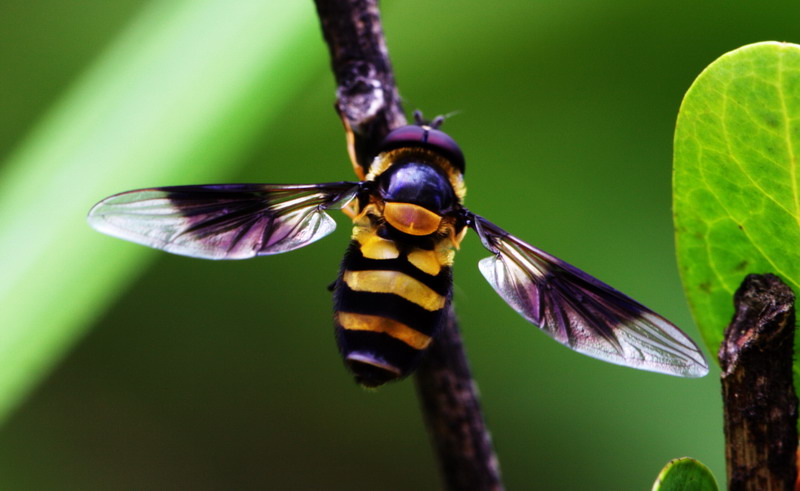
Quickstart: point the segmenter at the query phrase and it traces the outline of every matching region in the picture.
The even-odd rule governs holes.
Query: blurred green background
[[[199,261],[147,250],[92,232],[82,220],[91,205],[106,195],[136,187],[195,183],[210,178],[231,182],[319,182],[352,179],[340,122],[332,109],[334,85],[310,0],[295,18],[296,36],[278,35],[266,47],[283,57],[265,64],[257,89],[276,98],[252,97],[239,86],[246,102],[205,141],[202,167],[185,166],[166,182],[146,182],[133,165],[90,159],[68,172],[75,189],[91,194],[64,220],[56,213],[73,189],[62,186],[63,198],[48,191],[47,173],[31,177],[36,186],[0,203],[0,246],[8,262],[37,245],[3,221],[40,205],[26,220],[37,230],[64,224],[49,252],[36,258],[35,280],[46,284],[86,248],[85,284],[70,277],[80,295],[78,313],[62,314],[74,301],[68,289],[25,307],[38,327],[66,326],[50,340],[26,340],[49,345],[14,384],[20,397],[0,429],[0,486],[6,489],[437,489],[440,482],[410,379],[370,393],[358,388],[343,368],[333,341],[328,285],[334,278],[350,232],[345,218],[331,238],[291,254],[240,262]],[[763,40],[800,41],[797,2],[732,3],[676,1],[519,1],[492,8],[487,1],[384,1],[384,26],[406,110],[419,108],[429,115],[459,111],[444,127],[462,145],[467,157],[468,206],[518,236],[590,272],[672,319],[699,342],[677,276],[670,207],[672,133],[681,98],[699,72],[718,56],[742,45]],[[472,236],[456,259],[455,304],[508,489],[647,489],[668,459],[686,455],[700,459],[725,481],[717,365],[704,380],[685,380],[613,366],[572,353],[533,329],[494,294],[475,266],[486,253]],[[15,179],[27,169],[19,155],[56,107],[145,16],[155,26],[168,1],[4,0],[0,5],[0,187],[13,196]],[[252,18],[255,26],[226,34],[218,51],[192,52],[192,38],[176,59],[191,58],[211,68],[202,86],[224,81],[235,55],[289,25],[285,18]],[[118,155],[140,155],[155,143],[148,137],[113,143]],[[203,113],[174,111],[164,133],[184,119],[203,120]],[[139,123],[133,113],[113,120],[117,133]],[[104,139],[106,134],[87,131],[73,145]],[[9,333],[24,322],[24,314],[0,327]],[[120,54],[111,66],[123,73],[127,58]],[[127,98],[124,77],[111,92]],[[99,280],[92,275],[95,267],[114,270]],[[230,16],[248,2],[228,2]],[[103,176],[102,187],[79,189]],[[4,297],[4,311],[20,305]],[[77,243],[73,256],[58,255]],[[106,64],[106,81],[116,79]],[[180,147],[181,134],[168,141]]]

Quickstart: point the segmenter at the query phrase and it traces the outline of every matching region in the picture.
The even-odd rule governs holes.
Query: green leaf
[[[716,481],[710,470],[702,463],[692,458],[686,457],[670,460],[659,474],[652,488],[653,491],[716,491],[719,489]]]
[[[726,327],[733,315],[733,294],[748,273],[775,273],[798,293],[800,285],[800,170],[797,165],[800,154],[800,46],[784,43],[766,42],[746,46],[724,55],[707,67],[695,81],[684,98],[677,123],[674,146],[674,214],[678,260],[684,287],[694,316],[708,348],[716,355]]]
[[[151,2],[49,112],[0,169],[0,358],[0,420],[4,417],[61,356],[154,255],[143,248],[127,245],[90,230],[84,217],[93,203],[106,196],[129,188],[220,180],[237,169],[235,163],[267,122],[275,118],[316,67],[326,66],[311,2],[199,0],[160,0]]]

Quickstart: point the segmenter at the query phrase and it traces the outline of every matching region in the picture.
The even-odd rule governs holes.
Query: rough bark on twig
[[[377,0],[315,0],[325,40],[329,47],[337,88],[337,108],[347,131],[349,152],[353,161],[363,169],[367,167],[377,145],[390,130],[406,124],[394,78],[381,25]],[[451,309],[447,324],[437,337],[415,375],[422,408],[440,464],[446,489],[502,490],[498,464],[481,411],[476,387],[471,377],[456,318]]]
[[[503,490],[498,462],[494,452],[489,432],[484,423],[477,395],[477,389],[473,381],[463,346],[455,315],[451,308],[447,325],[431,347],[416,376],[417,387],[424,413],[440,462],[447,489],[470,490]]]
[[[351,157],[363,167],[367,166],[376,146],[390,130],[406,124],[381,25],[377,0],[315,0],[325,40],[329,48],[332,66],[337,85],[337,101],[336,106],[348,133],[348,145]]]
[[[796,458],[797,442],[797,400],[794,389],[792,374],[795,323],[794,294],[776,275],[748,275],[734,296],[736,313],[725,333],[725,338],[719,352],[722,384],[728,485],[730,490],[785,490],[794,489],[797,473]]]

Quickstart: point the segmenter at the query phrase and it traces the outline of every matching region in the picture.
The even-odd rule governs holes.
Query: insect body
[[[445,322],[451,297],[453,253],[466,230],[465,217],[460,213],[464,193],[463,176],[464,163],[458,152],[450,152],[450,159],[426,146],[432,133],[442,148],[458,148],[446,134],[431,128],[411,125],[390,134],[369,170],[366,181],[372,190],[362,193],[356,203],[353,240],[345,256],[334,292],[334,304],[338,343],[343,356],[361,384],[375,386],[410,373]]]
[[[472,228],[492,255],[479,263],[480,270],[499,295],[525,318],[571,349],[609,362],[679,376],[695,377],[707,374],[707,362],[692,340],[667,320],[628,297],[574,267],[518,239],[464,207],[464,157],[456,142],[443,132],[429,125],[411,125],[394,130],[383,140],[362,181],[301,185],[240,184],[166,187],[138,190],[114,195],[98,203],[89,213],[89,223],[102,232],[177,254],[210,259],[238,259],[285,252],[310,244],[333,231],[335,223],[326,210],[341,208],[353,218],[353,236],[334,287],[334,314],[337,343],[345,362],[361,385],[376,386],[411,373],[444,324],[451,305],[453,256],[468,228]]]

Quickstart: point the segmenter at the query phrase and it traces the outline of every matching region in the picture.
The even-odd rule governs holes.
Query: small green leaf
[[[743,47],[722,56],[705,69],[689,89],[682,103],[676,127],[674,155],[674,210],[678,259],[684,287],[695,319],[706,343],[712,353],[717,354],[726,327],[733,315],[732,295],[748,273],[775,273],[798,293],[800,285],[800,147],[800,46],[775,42],[764,42]]]
[[[661,471],[653,485],[652,491],[716,491],[719,489],[716,481],[710,470],[702,463],[690,457],[683,457],[670,460]]]

